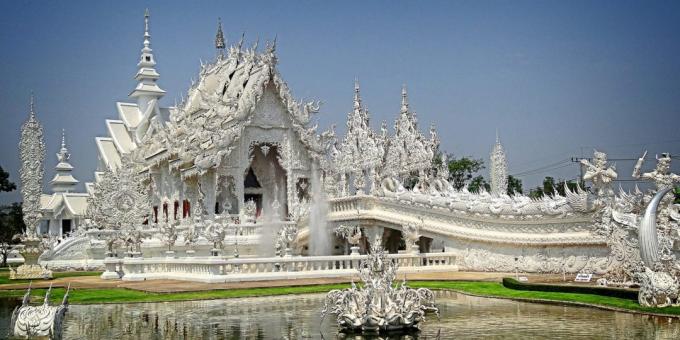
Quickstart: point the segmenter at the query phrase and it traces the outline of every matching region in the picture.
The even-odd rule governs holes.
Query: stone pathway
[[[96,276],[67,277],[46,281],[33,281],[32,288],[47,288],[51,284],[55,287],[66,287],[70,283],[72,288],[89,289],[123,288],[149,292],[160,293],[199,291],[222,289],[239,289],[269,287],[295,286],[327,284],[350,282],[353,277],[282,280],[223,283],[206,283],[170,280],[129,281],[113,280],[103,280]],[[515,273],[465,272],[442,272],[438,273],[428,273],[410,274],[406,277],[408,281],[419,280],[448,280],[471,281],[493,281],[500,282],[503,277],[514,277]],[[527,276],[530,282],[562,282],[562,275],[542,274],[521,274]],[[0,284],[0,290],[27,289],[28,283],[17,283],[15,284]],[[401,280],[403,276],[398,276],[397,280]],[[356,274],[353,281],[358,281]]]

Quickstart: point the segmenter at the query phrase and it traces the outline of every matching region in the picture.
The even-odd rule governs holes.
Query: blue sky
[[[351,104],[354,78],[359,77],[363,98],[376,128],[386,119],[391,127],[399,109],[401,84],[408,85],[411,106],[417,111],[422,131],[435,122],[442,140],[442,149],[460,156],[469,155],[487,159],[498,129],[506,149],[510,173],[518,173],[556,163],[571,156],[590,155],[595,146],[619,158],[637,157],[643,151],[680,153],[680,2],[574,1],[449,1],[237,2],[220,1],[184,2],[166,1],[64,2],[5,1],[0,3],[0,142],[0,163],[18,183],[18,141],[20,124],[26,119],[30,90],[35,91],[38,116],[45,127],[47,144],[46,181],[51,180],[62,127],[66,132],[77,179],[91,182],[96,164],[95,137],[105,135],[104,119],[117,119],[114,103],[125,99],[135,84],[133,78],[142,41],[144,7],[150,7],[153,48],[161,77],[158,83],[168,92],[163,103],[170,106],[188,87],[192,77],[197,77],[199,61],[214,58],[213,44],[217,18],[221,17],[230,43],[245,32],[248,43],[278,37],[279,69],[297,97],[323,100],[320,126],[337,123],[340,133]],[[579,173],[575,165],[523,177],[525,188],[536,186],[545,175],[571,179]],[[624,177],[628,176],[633,163],[620,160],[617,167]],[[17,192],[0,195],[0,201],[18,200]],[[678,160],[672,169],[680,169]]]

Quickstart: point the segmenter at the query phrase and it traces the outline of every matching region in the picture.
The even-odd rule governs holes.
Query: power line
[[[514,175],[524,175],[524,174],[532,172],[541,170],[555,166],[561,165],[566,162],[570,160],[567,159],[562,159],[562,160],[546,165],[533,169],[518,172]]]
[[[544,166],[544,167],[531,170],[518,173],[511,175],[514,177],[520,177],[529,176],[556,170],[574,165],[568,160],[564,160],[564,161],[557,163],[553,164],[550,166]]]
[[[579,146],[582,148],[589,148],[616,147],[625,147],[636,146],[657,145],[662,144],[675,143],[680,142],[680,139],[672,139],[674,140],[657,141],[653,142],[642,143],[638,143],[616,144],[603,145],[595,146],[589,146],[591,145]]]

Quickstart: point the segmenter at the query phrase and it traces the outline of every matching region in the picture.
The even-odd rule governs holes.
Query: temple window
[[[190,203],[186,198],[183,202],[183,209],[182,218],[186,218],[191,216],[190,209],[191,208]]]
[[[175,200],[173,206],[173,214],[174,220],[176,220],[178,219],[179,203],[177,200]]]

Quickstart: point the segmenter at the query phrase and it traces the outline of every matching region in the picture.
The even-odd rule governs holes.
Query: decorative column
[[[38,264],[38,259],[44,249],[41,239],[38,235],[37,230],[42,217],[40,210],[40,199],[42,194],[44,169],[45,148],[43,132],[43,127],[35,116],[33,94],[31,97],[29,119],[22,125],[20,142],[19,147],[21,163],[20,175],[22,184],[21,191],[23,199],[22,208],[24,222],[27,228],[21,236],[23,247],[20,252],[24,259],[24,264],[10,272],[10,279],[46,279],[52,277],[52,272]]]
[[[506,156],[497,132],[496,137],[496,143],[494,146],[490,155],[490,161],[491,165],[490,169],[491,185],[491,193],[495,195],[502,195],[506,193],[508,185]]]
[[[210,219],[214,219],[216,198],[217,182],[216,175],[218,174],[212,169],[206,173],[198,178],[198,187],[202,195],[202,199],[203,209],[205,214],[205,218]]]
[[[245,203],[244,196],[244,171],[237,169],[234,174],[236,194],[236,199],[238,203],[236,210],[236,214],[240,214],[243,208]]]

